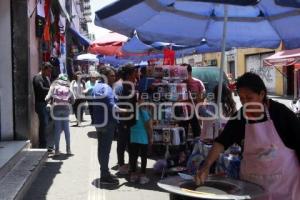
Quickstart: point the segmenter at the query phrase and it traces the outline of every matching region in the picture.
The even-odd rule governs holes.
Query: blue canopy
[[[300,1],[298,0],[275,0],[276,4],[283,6],[291,7],[300,8]]]
[[[122,50],[129,53],[144,53],[151,52],[164,49],[164,48],[168,47],[172,47],[173,50],[178,50],[188,48],[188,46],[184,45],[180,45],[163,42],[154,42],[150,44],[147,44],[140,40],[137,35],[135,35],[130,39],[123,45]]]
[[[222,34],[224,15],[223,4],[208,3],[195,1],[163,0],[122,0],[112,4],[96,12],[95,23],[97,25],[131,37],[136,33],[140,40],[148,44],[158,41],[183,45],[190,45],[195,46],[200,44],[204,38],[207,42],[208,46],[220,47],[223,36]],[[251,6],[246,6],[228,5],[228,17],[226,46],[230,48],[233,47],[252,47],[277,48],[282,40],[287,49],[300,48],[300,26],[298,26],[300,19],[300,10],[292,7],[285,7],[278,5],[272,0],[261,0],[258,4]]]
[[[132,53],[142,53],[149,52],[155,49],[154,48],[154,47],[150,45],[148,45],[139,40],[137,36],[135,35],[131,38],[122,46],[122,50],[125,52]]]
[[[130,39],[125,43],[124,44],[122,48],[123,51],[129,53],[137,53],[135,54],[141,53],[158,52],[156,51],[161,50],[164,48],[170,47],[174,50],[176,51],[177,58],[178,56],[187,55],[195,53],[221,52],[221,47],[208,46],[205,42],[200,45],[191,47],[189,46],[183,45],[179,45],[161,42],[155,42],[150,45],[149,45],[145,43],[140,40],[139,39],[137,35],[136,35]],[[230,48],[226,49],[229,50],[229,49]]]
[[[69,30],[69,31],[79,42],[81,44],[84,46],[88,46],[92,43],[91,42],[88,38],[84,36],[76,30],[74,28],[70,27]]]
[[[131,56],[125,57],[107,56],[99,56],[99,62],[104,63],[110,64],[116,67],[123,65],[128,63],[139,64],[144,61],[147,61],[153,59],[159,59],[163,58],[163,54],[149,54],[151,55],[139,56]],[[178,56],[180,56],[179,54]]]

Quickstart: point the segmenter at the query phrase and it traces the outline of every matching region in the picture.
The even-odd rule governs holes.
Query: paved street
[[[26,200],[41,200],[45,199],[50,200],[64,200],[68,199],[77,200],[118,200],[125,197],[132,200],[169,199],[169,197],[167,193],[161,191],[156,185],[157,180],[159,180],[159,176],[155,175],[151,172],[151,183],[144,185],[132,184],[127,181],[124,176],[120,180],[120,185],[116,188],[100,188],[99,180],[100,174],[99,166],[97,158],[97,143],[96,134],[93,127],[89,126],[82,127],[71,127],[71,142],[73,156],[59,155],[61,156],[55,157],[49,156],[48,160],[40,173],[25,197]],[[110,167],[114,167],[117,163],[116,146],[116,142],[113,142],[110,163]],[[61,136],[61,149],[64,154],[65,152],[65,144],[64,135]],[[151,169],[155,161],[148,159],[147,167]],[[74,124],[74,116],[71,116],[71,126]],[[86,125],[91,122],[87,121],[82,125]],[[118,171],[112,170],[112,173],[116,173]],[[85,115],[85,119],[89,118]]]

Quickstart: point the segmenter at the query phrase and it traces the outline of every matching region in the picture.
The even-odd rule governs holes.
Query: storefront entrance
[[[290,66],[286,66],[284,67],[286,71],[286,77],[287,81],[286,82],[287,85],[286,90],[286,95],[289,96],[293,96],[294,94],[294,66],[292,65]]]

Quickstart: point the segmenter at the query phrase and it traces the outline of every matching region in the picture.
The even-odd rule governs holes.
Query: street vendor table
[[[240,153],[240,150],[235,150],[234,154],[231,153],[232,149],[236,149],[235,147],[231,147],[225,152],[221,154],[220,154],[219,158],[216,162],[215,167],[212,173],[220,174],[224,174],[232,178],[239,178],[240,162],[241,161],[239,155],[238,157],[238,153]],[[207,144],[198,140],[196,140],[194,145],[194,149],[188,161],[188,167],[187,165],[190,174],[195,174],[197,169],[203,164],[212,146],[212,144]]]
[[[216,176],[209,176],[207,180],[203,186],[212,187],[223,191],[227,193],[221,195],[210,193],[202,192],[198,192],[194,190],[198,187],[193,180],[185,180],[178,176],[172,176],[174,177],[169,177],[159,181],[158,184],[159,187],[173,194],[191,198],[208,199],[233,199],[237,200],[242,199],[249,199],[257,197],[263,194],[264,190],[259,186],[255,184],[248,182],[224,177]]]

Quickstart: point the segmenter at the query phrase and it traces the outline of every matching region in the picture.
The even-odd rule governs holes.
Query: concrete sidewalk
[[[84,122],[83,127],[71,127],[71,144],[73,156],[68,156],[63,154],[57,157],[50,156],[41,171],[36,180],[32,185],[25,197],[26,200],[66,200],[70,199],[75,200],[107,200],[131,199],[134,200],[152,200],[156,199],[165,200],[169,200],[169,194],[162,191],[158,188],[156,184],[159,179],[159,175],[156,175],[150,172],[151,183],[143,185],[129,183],[126,176],[120,177],[120,186],[113,188],[100,188],[99,180],[100,172],[97,156],[97,142],[95,128],[87,125],[91,122],[87,122]],[[116,147],[116,142],[113,142],[110,161],[110,167],[116,168],[115,166],[117,162]],[[65,145],[64,134],[61,137],[61,149],[64,154]],[[155,161],[148,158],[147,168],[152,168]],[[112,170],[111,172],[114,174],[118,171]],[[71,120],[75,121],[73,116],[71,116]],[[75,122],[71,122],[71,126],[75,124]],[[89,118],[85,115],[85,119]],[[125,160],[129,160],[127,156]]]

